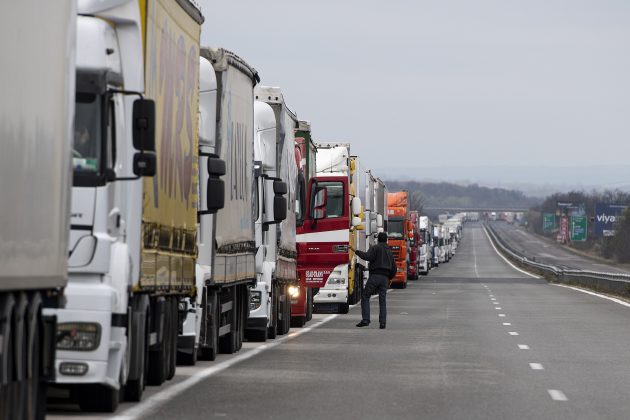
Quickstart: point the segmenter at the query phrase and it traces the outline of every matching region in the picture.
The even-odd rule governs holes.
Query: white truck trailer
[[[0,15],[0,49],[2,56],[0,87],[0,135],[2,146],[0,153],[0,259],[0,406],[0,419],[43,419],[46,405],[46,382],[54,377],[56,322],[55,316],[41,314],[44,308],[63,307],[63,289],[67,282],[67,262],[71,184],[70,164],[74,114],[74,80],[76,9],[75,1],[24,0],[3,5]]]
[[[281,89],[276,87],[257,86],[255,90],[255,146],[254,151],[256,184],[258,188],[259,209],[256,224],[256,239],[258,250],[256,263],[258,278],[257,285],[250,290],[250,316],[247,323],[248,338],[262,342],[267,338],[275,338],[277,334],[285,334],[289,331],[291,322],[291,298],[298,293],[296,234],[296,213],[301,207],[297,164],[295,156],[295,131],[298,125],[298,118],[286,105]]]
[[[207,187],[200,190],[208,204],[208,209],[200,213],[198,246],[199,252],[196,277],[196,296],[183,304],[188,313],[179,340],[179,354],[189,354],[185,358],[188,363],[194,362],[195,352],[203,360],[214,360],[217,352],[234,353],[242,347],[249,310],[249,288],[256,283],[255,260],[256,251],[255,224],[258,202],[254,174],[254,87],[260,80],[257,71],[236,54],[222,48],[202,48],[200,62],[200,105],[201,127],[200,133],[201,157],[209,160],[203,166],[208,174]],[[210,211],[220,206],[224,207],[218,213],[210,216]]]
[[[419,248],[419,258],[418,265],[420,274],[425,275],[430,271],[432,264],[432,245],[431,247],[432,240],[431,236],[432,226],[428,216],[419,216],[419,228],[422,244]]]
[[[76,74],[76,108],[69,269],[66,308],[53,311],[58,317],[56,384],[70,390],[70,395],[84,410],[115,411],[123,393],[128,400],[140,400],[146,383],[157,385],[174,376],[178,333],[180,326],[179,299],[195,294],[195,271],[198,200],[198,122],[199,38],[203,16],[189,0],[83,0],[78,3]]]

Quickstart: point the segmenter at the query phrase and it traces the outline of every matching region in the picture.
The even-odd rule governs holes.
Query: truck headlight
[[[101,325],[96,323],[75,322],[77,323],[60,323],[57,327],[57,350],[83,351],[92,351],[99,347],[101,336]]]
[[[261,305],[261,292],[259,291],[251,291],[250,294],[250,311],[252,311],[258,309]]]
[[[288,291],[288,293],[291,298],[295,298],[299,297],[300,291],[300,290],[298,286],[289,286]]]
[[[345,284],[345,278],[340,278],[330,277],[327,283],[331,285],[335,285],[336,284],[341,285]]]

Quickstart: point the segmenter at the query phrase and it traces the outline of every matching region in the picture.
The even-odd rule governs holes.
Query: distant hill
[[[382,174],[384,181],[410,181],[414,180],[431,183],[444,182],[450,182],[462,185],[476,184],[482,186],[519,190],[530,196],[543,198],[549,195],[559,192],[617,189],[623,191],[630,192],[630,165],[595,165],[591,166],[560,167],[540,166],[446,166],[438,168],[424,167],[373,167],[373,173]]]
[[[511,207],[528,208],[540,204],[542,200],[526,196],[522,191],[499,188],[490,188],[473,184],[465,186],[444,182],[392,181],[386,181],[389,191],[408,190],[411,196],[412,208],[418,209],[421,207],[425,209],[441,207],[472,208],[492,207],[501,208]]]

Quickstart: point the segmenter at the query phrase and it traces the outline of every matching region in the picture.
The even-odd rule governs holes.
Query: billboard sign
[[[555,230],[556,226],[555,214],[551,213],[544,213],[543,216],[543,232],[547,233],[552,232]]]
[[[596,203],[595,210],[595,223],[593,232],[594,236],[601,237],[605,237],[614,236],[615,232],[615,226],[623,212],[627,209],[626,205],[600,203]]]
[[[571,216],[570,227],[570,240],[575,242],[582,241],[586,241],[587,237],[587,216]]]
[[[585,203],[567,202],[557,201],[557,214],[561,215],[576,216],[585,216],[586,214],[585,207]]]

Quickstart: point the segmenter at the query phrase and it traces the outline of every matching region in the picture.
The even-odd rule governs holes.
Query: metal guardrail
[[[498,234],[495,231],[491,224],[484,224],[484,228],[490,236],[492,241],[504,254],[523,266],[530,268],[549,279],[561,283],[577,285],[621,296],[630,297],[630,274],[619,273],[601,272],[560,267],[548,264],[544,264],[536,261],[521,254],[512,247]]]

